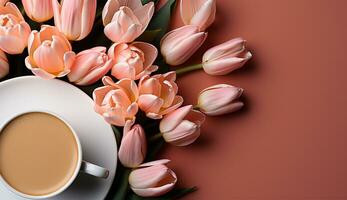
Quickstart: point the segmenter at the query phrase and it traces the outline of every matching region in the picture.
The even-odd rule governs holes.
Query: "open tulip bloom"
[[[93,108],[100,117],[114,129],[119,149],[117,153],[120,163],[117,167],[117,173],[122,173],[115,181],[118,186],[114,191],[110,191],[110,196],[125,194],[127,198],[156,197],[166,194],[169,199],[194,191],[194,188],[182,190],[174,188],[177,182],[177,175],[167,165],[168,159],[156,160],[156,152],[165,142],[178,148],[190,145],[199,140],[199,136],[205,133],[203,129],[206,116],[218,116],[234,112],[242,108],[244,104],[240,99],[244,90],[228,84],[218,84],[202,89],[196,105],[186,105],[176,80],[181,74],[202,68],[208,75],[226,75],[243,66],[252,56],[246,45],[246,41],[241,38],[236,38],[207,49],[203,55],[200,63],[184,67],[191,57],[204,45],[217,14],[217,0],[175,0],[169,1],[141,0],[14,0],[0,0],[0,80],[31,73],[40,78],[47,79],[61,79],[79,87],[93,99]],[[170,28],[170,18],[174,10],[178,10],[182,27]],[[198,87],[199,83],[191,83]],[[171,9],[176,5],[178,9]]]

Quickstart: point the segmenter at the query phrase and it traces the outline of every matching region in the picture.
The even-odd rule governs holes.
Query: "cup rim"
[[[8,118],[4,123],[0,124],[0,135],[3,130],[11,121],[20,116],[31,113],[43,113],[51,115],[57,118],[62,121],[66,125],[67,125],[75,139],[77,146],[78,155],[77,164],[73,173],[69,180],[61,187],[57,190],[51,193],[44,195],[31,195],[23,193],[17,190],[7,183],[7,181],[3,178],[1,172],[0,175],[0,182],[4,184],[11,192],[15,194],[25,198],[36,199],[41,199],[53,197],[61,193],[71,186],[71,185],[76,178],[80,170],[82,163],[82,150],[81,146],[80,141],[75,131],[72,127],[66,120],[56,113],[51,111],[41,109],[37,109],[35,110],[31,110],[18,113]]]

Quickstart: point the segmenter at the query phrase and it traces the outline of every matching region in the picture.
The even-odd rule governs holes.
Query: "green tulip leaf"
[[[148,30],[160,30],[160,31],[155,39],[155,44],[158,48],[161,39],[167,31],[168,27],[169,27],[172,11],[176,3],[176,0],[168,0],[166,4],[162,7],[161,6],[160,10],[155,13],[147,29]]]

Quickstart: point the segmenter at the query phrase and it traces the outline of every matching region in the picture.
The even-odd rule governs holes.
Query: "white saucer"
[[[33,76],[26,76],[8,80],[0,83],[0,124],[18,113],[37,109],[51,111],[63,117],[76,130],[81,142],[83,153],[83,159],[109,169],[110,173],[109,177],[105,180],[97,178],[80,173],[78,177],[71,187],[61,194],[49,200],[101,200],[105,198],[112,184],[115,174],[117,162],[117,147],[115,138],[111,127],[99,115],[94,112],[92,100],[83,92],[72,85],[60,80],[46,80]],[[4,185],[0,184],[0,200],[24,200],[24,198],[18,197],[7,189]]]

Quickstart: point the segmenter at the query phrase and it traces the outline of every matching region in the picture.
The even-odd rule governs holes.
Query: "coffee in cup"
[[[80,169],[86,171],[87,167],[91,174],[104,176],[108,174],[107,170],[89,163],[82,162],[81,157],[81,147],[77,136],[69,125],[59,117],[50,113],[42,112],[29,112],[20,115],[12,119],[3,126],[0,133],[0,174],[3,181],[11,190],[20,195],[26,197],[44,198],[56,195],[65,189],[75,178]]]

